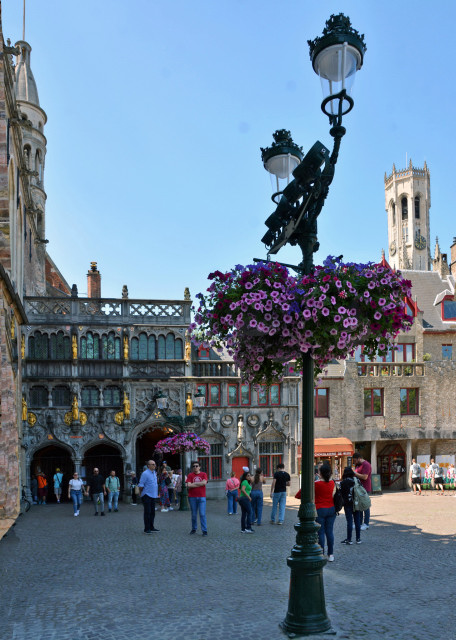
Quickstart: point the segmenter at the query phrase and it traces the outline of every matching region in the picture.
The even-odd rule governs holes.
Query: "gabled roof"
[[[441,302],[446,295],[454,295],[455,284],[453,276],[448,276],[443,279],[437,271],[401,270],[402,276],[412,282],[412,299],[416,298],[419,309],[423,311],[423,327],[425,331],[456,331],[456,323],[447,321],[443,322],[441,312]]]

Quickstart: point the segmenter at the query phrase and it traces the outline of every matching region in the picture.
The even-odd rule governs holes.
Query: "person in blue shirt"
[[[160,531],[154,527],[155,509],[155,501],[158,497],[158,484],[156,470],[156,464],[153,460],[149,460],[147,464],[147,468],[141,475],[138,485],[141,491],[141,497],[144,509],[144,534],[149,534]]]

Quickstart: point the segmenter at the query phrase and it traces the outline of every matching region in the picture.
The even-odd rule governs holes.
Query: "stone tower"
[[[22,40],[15,43],[19,51],[15,71],[15,97],[20,116],[20,124],[22,132],[23,154],[23,165],[21,169],[28,174],[32,201],[32,209],[26,212],[34,220],[33,231],[29,228],[29,233],[25,235],[24,260],[25,282],[35,282],[36,289],[45,291],[45,261],[46,257],[45,238],[45,211],[46,195],[44,187],[44,173],[46,150],[46,139],[43,131],[47,120],[46,114],[40,106],[37,88],[30,64],[31,45]]]
[[[414,168],[411,159],[408,168],[404,170],[397,171],[394,164],[391,175],[385,175],[385,206],[388,217],[388,244],[389,263],[392,268],[431,271],[430,239],[430,227],[429,210],[431,205],[430,192],[430,174],[425,161],[423,169]]]

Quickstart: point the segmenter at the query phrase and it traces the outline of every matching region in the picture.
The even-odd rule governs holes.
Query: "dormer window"
[[[442,320],[447,321],[452,321],[456,322],[456,302],[453,296],[448,296],[441,302],[442,314]]]

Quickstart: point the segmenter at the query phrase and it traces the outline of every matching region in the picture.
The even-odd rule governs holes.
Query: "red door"
[[[232,460],[232,469],[235,473],[237,478],[240,479],[244,471],[243,472],[243,467],[249,467],[249,458],[245,457],[233,457]]]

